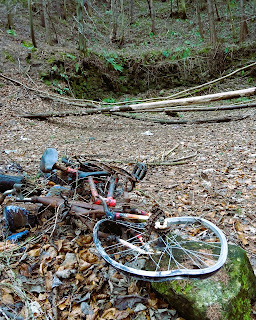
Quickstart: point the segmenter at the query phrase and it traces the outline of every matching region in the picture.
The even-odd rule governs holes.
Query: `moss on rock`
[[[194,279],[176,280],[158,283],[152,283],[152,287],[168,301],[172,307],[176,308],[180,314],[186,319],[193,320],[229,320],[240,319],[245,320],[250,319],[251,307],[251,300],[256,299],[256,279],[251,265],[245,251],[239,247],[233,245],[229,245],[229,252],[227,261],[223,268],[214,275],[204,280]]]

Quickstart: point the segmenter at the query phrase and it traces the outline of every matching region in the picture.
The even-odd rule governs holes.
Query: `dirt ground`
[[[0,173],[20,174],[15,164],[19,164],[28,175],[34,177],[39,169],[40,157],[46,148],[53,147],[57,149],[60,156],[91,155],[110,160],[114,164],[131,171],[133,166],[125,161],[143,161],[148,163],[148,172],[144,180],[138,185],[137,190],[146,192],[150,197],[143,197],[134,192],[131,197],[143,202],[148,207],[156,201],[168,215],[188,215],[204,217],[213,222],[223,230],[229,242],[242,246],[247,252],[254,269],[256,269],[256,252],[255,248],[256,214],[255,207],[256,185],[256,145],[255,141],[256,127],[255,109],[226,112],[226,115],[251,114],[246,120],[223,123],[213,123],[182,125],[164,125],[128,119],[122,117],[105,115],[71,116],[41,121],[19,117],[26,112],[39,112],[65,110],[72,107],[41,98],[36,94],[1,78],[0,99],[1,114],[0,119],[1,145],[0,150]],[[2,291],[2,300],[9,306],[7,312],[25,314],[24,304],[19,305],[22,296],[32,307],[38,319],[50,319],[58,314],[61,319],[81,319],[87,314],[86,319],[149,319],[177,319],[179,314],[150,291],[148,286],[116,273],[100,261],[95,264],[91,261],[91,268],[63,281],[62,285],[50,289],[54,279],[54,264],[67,258],[67,253],[78,252],[79,244],[74,245],[74,239],[83,239],[80,230],[61,225],[58,232],[52,240],[47,231],[42,235],[42,229],[34,230],[39,238],[27,244],[26,255],[18,254],[11,256],[1,272],[1,284],[11,279],[21,290],[17,293],[17,287]],[[117,301],[117,296],[134,296],[138,293],[147,300],[136,301],[124,310]],[[210,115],[198,112],[193,114],[183,114],[184,119],[220,116],[216,111]],[[179,165],[152,165],[152,162],[170,162],[174,160],[186,161]],[[1,265],[7,261],[7,256],[1,254]],[[29,85],[26,79],[19,77],[19,81]],[[114,280],[105,281],[111,272]],[[141,305],[147,306],[146,311]]]

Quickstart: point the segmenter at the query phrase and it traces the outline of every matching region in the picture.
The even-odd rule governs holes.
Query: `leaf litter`
[[[61,111],[66,107],[59,103],[55,105],[5,81],[0,93],[3,104],[0,118],[1,138],[2,142],[0,150],[0,173],[19,174],[24,172],[33,178],[37,174],[41,155],[47,147],[55,147],[63,155],[71,156],[84,154],[101,155],[111,160],[123,160],[123,167],[129,170],[131,166],[124,160],[147,161],[163,160],[166,154],[168,159],[183,158],[196,153],[186,164],[173,166],[150,166],[149,172],[130,197],[135,200],[139,200],[146,205],[158,202],[168,215],[188,215],[205,217],[223,230],[230,242],[241,246],[246,250],[253,266],[256,270],[255,232],[256,228],[255,198],[256,194],[256,152],[255,137],[256,129],[255,116],[236,123],[188,125],[179,126],[144,123],[128,119],[98,115],[83,117],[70,116],[62,119],[50,119],[46,121],[39,121],[20,118],[16,116],[27,111],[40,112],[56,108]],[[4,317],[20,319],[98,319],[178,319],[178,313],[151,290],[149,283],[138,281],[119,273],[103,261],[97,254],[90,232],[78,221],[63,221],[55,225],[46,213],[41,225],[30,231],[30,237],[16,243],[5,243],[3,236],[0,245],[0,288],[1,302],[0,311]],[[4,234],[3,226],[0,234]]]

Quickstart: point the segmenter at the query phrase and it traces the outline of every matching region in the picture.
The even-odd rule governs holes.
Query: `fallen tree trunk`
[[[189,107],[173,107],[161,109],[156,109],[148,110],[146,111],[155,112],[190,112],[209,111],[216,111],[233,110],[247,108],[251,108],[256,107],[256,102],[254,103],[246,104],[234,105],[210,107],[193,107],[195,108]]]
[[[242,120],[247,118],[251,115],[245,114],[247,115],[235,116],[231,116],[221,117],[208,119],[204,119],[184,120],[173,120],[167,119],[151,118],[143,117],[139,115],[135,115],[130,113],[122,113],[122,116],[128,118],[136,120],[151,122],[155,123],[168,124],[192,124],[211,123],[217,123],[235,121]],[[120,114],[116,114],[114,115],[120,116]]]
[[[68,104],[81,107],[94,107],[100,104],[100,102],[91,100],[81,99],[77,99],[69,97],[65,97],[55,94],[47,92],[31,87],[29,87],[18,81],[14,79],[8,77],[0,73],[0,77],[4,79],[12,82],[19,86],[23,86],[25,89],[30,90],[37,93],[40,97],[53,100],[58,101],[62,103]],[[136,100],[132,103],[136,102],[155,101],[171,99],[178,98],[185,95],[195,93],[215,83],[225,79],[237,73],[252,67],[256,65],[256,61],[246,66],[240,68],[226,75],[195,87],[190,88],[173,94],[169,96],[160,98],[159,97],[155,98],[140,100]],[[118,105],[122,105],[128,102],[119,102]],[[108,103],[101,103],[103,105]]]
[[[55,112],[32,114],[25,114],[20,116],[27,118],[33,118],[44,119],[50,117],[61,117],[71,115],[84,115],[104,113],[125,112],[129,112],[142,110],[145,111],[152,110],[152,108],[157,109],[174,106],[179,106],[195,104],[221,100],[225,99],[229,99],[248,96],[256,94],[256,87],[251,88],[233,91],[207,95],[180,99],[169,100],[137,104],[117,106],[113,106],[100,108],[96,108],[84,110],[74,111],[74,110],[59,112]]]

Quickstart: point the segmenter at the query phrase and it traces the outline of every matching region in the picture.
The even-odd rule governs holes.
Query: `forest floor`
[[[153,161],[188,159],[181,165],[150,165],[146,176],[130,196],[148,210],[156,201],[168,215],[180,216],[187,215],[203,217],[211,221],[223,230],[229,242],[241,246],[247,253],[252,265],[256,270],[256,213],[255,208],[256,186],[256,108],[226,111],[178,113],[180,118],[189,120],[248,115],[245,120],[220,123],[182,124],[165,125],[129,119],[112,115],[69,116],[41,121],[23,118],[18,115],[30,112],[37,113],[72,109],[68,105],[52,100],[41,98],[37,91],[32,91],[0,77],[0,173],[19,175],[24,172],[33,179],[37,176],[41,157],[46,148],[55,147],[61,156],[85,155],[108,159],[114,164],[131,171],[133,166],[126,163],[127,159],[149,163]],[[54,230],[54,221],[45,219],[41,224],[30,231],[30,237],[16,245],[7,247],[2,238],[0,242],[0,319],[12,318],[25,319],[29,310],[38,319],[84,319],[86,314],[86,320],[101,319],[172,320],[181,319],[179,314],[152,291],[149,284],[120,274],[107,265],[98,257],[91,239],[86,236],[77,221],[59,223]],[[39,80],[39,75],[45,67],[45,62],[55,50],[71,52],[75,51],[75,22],[60,21],[58,27],[59,44],[50,48],[45,42],[45,32],[41,25],[37,14],[37,37],[40,54],[28,62],[29,31],[26,8],[18,11],[15,27],[17,35],[7,34],[4,26],[5,16],[3,5],[0,9],[0,45],[1,49],[0,70],[4,75],[36,90],[50,91],[49,87]],[[151,37],[147,16],[137,11],[137,24],[125,31],[126,49],[133,50],[131,54],[151,54],[151,49],[166,53],[171,48],[182,50],[199,46],[205,47],[196,30],[191,30],[193,23],[177,19],[170,28],[168,10],[164,21],[162,15],[157,16],[158,37]],[[254,86],[255,73],[247,77],[240,76],[207,88],[203,94],[241,89]],[[109,29],[104,25],[104,43],[99,44],[100,50],[114,51],[109,45]],[[229,21],[225,19],[227,30],[220,23],[218,29],[221,39],[230,39]],[[55,274],[60,269],[76,271],[59,282]],[[255,24],[250,22],[250,41],[255,41]],[[161,95],[157,91],[139,95],[138,99]],[[180,87],[163,91],[166,96],[186,88]],[[170,119],[166,114],[158,113],[149,116]],[[251,63],[245,59],[235,63],[241,66]],[[243,103],[249,100],[236,98],[236,103]],[[104,18],[107,22],[108,11],[104,10]],[[4,229],[1,223],[0,233],[3,237]],[[144,5],[142,12],[146,11],[146,1]],[[159,6],[164,6],[164,2],[159,2]],[[3,205],[11,203],[7,199]],[[80,268],[87,263],[88,268]],[[226,100],[225,104],[234,103]],[[191,6],[190,13],[195,10]],[[128,98],[133,99],[132,93]],[[0,212],[2,218],[2,206]]]
[[[249,118],[239,121],[222,123],[179,125],[164,125],[128,119],[122,117],[101,115],[81,116],[70,116],[62,118],[53,118],[46,121],[26,119],[18,116],[26,112],[43,112],[69,109],[66,105],[56,104],[52,101],[41,98],[35,93],[1,78],[1,111],[0,122],[1,136],[0,159],[0,173],[19,174],[17,163],[30,176],[35,177],[39,169],[40,158],[46,148],[55,147],[61,156],[90,155],[103,156],[131,172],[132,166],[121,162],[130,159],[144,161],[160,160],[172,148],[167,160],[177,159],[192,156],[185,164],[173,166],[149,166],[148,173],[136,189],[148,193],[149,198],[133,193],[132,198],[142,202],[147,209],[157,201],[165,211],[177,216],[188,215],[203,217],[210,220],[223,230],[230,243],[238,244],[246,250],[254,269],[256,269],[256,252],[255,248],[256,214],[255,207],[256,185],[256,122],[255,109],[232,111],[225,111],[225,115],[251,114]],[[65,279],[61,279],[62,284],[56,287],[52,286],[55,272],[70,254],[75,254],[81,260],[86,255],[92,254],[89,249],[95,254],[93,244],[86,244],[82,231],[73,225],[60,223],[55,233],[45,227],[50,225],[46,223],[32,230],[33,240],[21,244],[27,248],[22,253],[17,246],[6,251],[4,244],[0,242],[2,303],[6,305],[3,310],[14,314],[18,311],[23,317],[26,309],[25,305],[30,306],[38,319],[55,319],[57,314],[62,319],[81,319],[87,312],[92,314],[85,319],[175,319],[180,315],[152,292],[149,285],[114,272],[99,258],[92,259],[89,269],[81,271],[76,261],[66,265],[63,269],[75,269],[76,273]],[[5,74],[29,86],[33,85],[35,89],[48,90],[44,84],[33,83],[31,79],[11,74]],[[184,118],[195,119],[211,116],[200,112],[179,115]],[[229,80],[229,88],[240,89],[247,85]],[[215,117],[222,115],[218,110],[210,114]],[[142,299],[137,301],[138,293]],[[222,91],[227,90],[223,84]],[[11,284],[5,288],[4,283]]]

